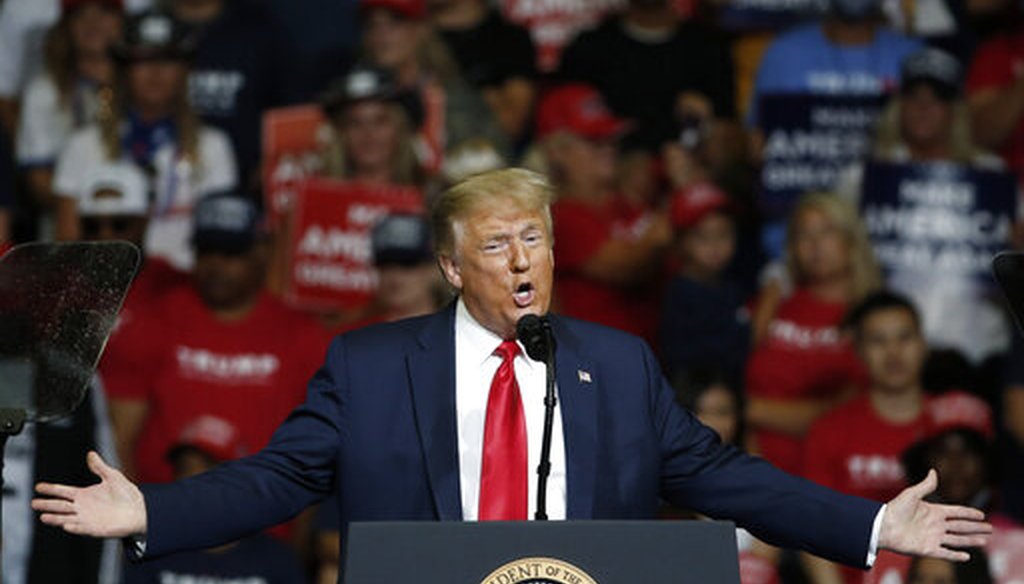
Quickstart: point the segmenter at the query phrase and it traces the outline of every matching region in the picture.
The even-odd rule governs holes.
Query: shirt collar
[[[462,298],[459,297],[456,304],[455,325],[458,349],[464,353],[472,363],[482,364],[493,355],[498,346],[502,343],[503,339],[484,327],[471,315]],[[536,365],[532,359],[528,358],[521,343],[516,341],[520,348],[520,355],[523,361],[531,368]]]

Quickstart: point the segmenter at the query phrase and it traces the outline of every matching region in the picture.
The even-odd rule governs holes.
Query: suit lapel
[[[595,370],[582,354],[576,337],[561,319],[551,317],[556,343],[556,356],[557,384],[560,402],[566,455],[567,489],[567,519],[588,519],[593,517],[594,494],[598,446],[597,433],[597,400],[599,379]]]
[[[417,338],[417,344],[407,352],[407,364],[415,417],[433,498],[440,520],[462,520],[457,437],[457,426],[455,404],[454,305],[454,304],[429,319]]]

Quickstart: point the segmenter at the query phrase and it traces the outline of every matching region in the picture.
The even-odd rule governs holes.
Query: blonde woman
[[[877,122],[875,139],[871,151],[871,160],[894,163],[913,162],[943,162],[988,169],[1003,169],[1003,163],[996,155],[980,148],[972,141],[969,110],[962,96],[962,72],[958,60],[938,49],[926,49],[912,55],[904,62],[900,91],[890,101]],[[859,198],[864,166],[859,163],[843,172],[836,187],[838,193],[854,202]]]
[[[927,49],[909,57],[903,65],[903,79],[898,97],[894,98],[880,119],[872,152],[872,161],[885,163],[930,164],[953,165],[983,170],[1004,170],[1001,158],[980,148],[971,139],[970,117],[961,93],[962,73],[959,63],[951,56],[936,49]],[[909,296],[921,311],[927,340],[932,347],[957,350],[974,364],[1007,351],[1011,332],[999,298],[994,298],[975,282],[956,271],[936,268],[916,269],[893,262],[886,266],[888,286]],[[845,170],[836,189],[845,198],[855,202],[859,201],[864,180],[865,166],[861,164]],[[933,234],[930,240],[953,247],[963,243],[963,237],[955,234],[942,241],[943,234]],[[1013,196],[993,191],[982,191],[978,196],[988,198]],[[1006,245],[1011,245],[1008,234]]]
[[[426,178],[416,156],[414,135],[422,119],[422,107],[417,94],[397,88],[391,75],[384,70],[369,66],[358,66],[333,84],[321,99],[321,105],[330,122],[330,137],[324,157],[324,168],[326,176],[378,186],[405,186],[423,188]]]
[[[429,175],[441,171],[445,150],[474,138],[483,138],[495,145],[502,155],[509,153],[509,139],[500,128],[495,117],[481,94],[469,85],[462,76],[455,60],[441,38],[433,31],[427,19],[426,6],[422,0],[359,0],[362,30],[361,51],[363,60],[392,74],[398,86],[417,93],[424,105],[424,121],[417,134],[419,161]]]
[[[864,227],[852,205],[832,194],[818,193],[805,196],[796,205],[788,224],[785,260],[793,288],[792,293],[777,303],[757,336],[758,341],[747,364],[748,422],[753,435],[753,447],[763,456],[785,470],[796,473],[801,471],[802,437],[818,417],[852,396],[865,382],[865,374],[849,342],[839,330],[847,308],[880,286],[880,276]]]
[[[58,160],[54,181],[54,190],[58,196],[57,215],[57,237],[62,240],[79,238],[77,204],[82,177],[89,169],[105,162],[124,160],[132,161],[145,171],[150,180],[151,212],[145,247],[148,254],[164,258],[180,269],[191,268],[192,255],[188,240],[191,229],[192,208],[198,199],[208,193],[230,190],[237,184],[237,174],[234,156],[226,136],[217,130],[203,126],[187,104],[187,79],[192,45],[182,25],[165,13],[149,12],[131,18],[127,23],[123,40],[114,48],[118,64],[117,82],[108,101],[101,109],[98,122],[74,134]]]
[[[19,120],[16,148],[17,161],[24,170],[30,194],[44,213],[39,235],[43,240],[52,238],[52,213],[55,203],[52,191],[53,171],[57,158],[72,132],[96,121],[101,95],[114,79],[114,63],[109,51],[120,36],[123,16],[120,0],[65,0],[62,4],[63,11],[57,23],[48,31],[45,44],[45,69],[30,81],[22,98],[23,110]]]

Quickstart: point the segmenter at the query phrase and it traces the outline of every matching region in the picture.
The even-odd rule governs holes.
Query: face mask
[[[843,20],[848,21],[863,21],[878,15],[880,8],[881,0],[832,0],[832,11]]]

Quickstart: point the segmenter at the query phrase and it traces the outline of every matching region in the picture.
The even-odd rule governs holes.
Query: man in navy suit
[[[88,462],[102,482],[86,488],[40,483],[34,505],[43,522],[75,533],[106,537],[134,537],[143,556],[216,545],[292,517],[309,505],[332,495],[338,499],[342,529],[353,520],[471,520],[483,518],[525,518],[532,509],[536,486],[521,469],[535,468],[542,427],[545,365],[523,355],[514,341],[517,321],[524,315],[548,313],[553,271],[549,185],[540,175],[513,169],[478,175],[449,190],[436,203],[432,219],[439,266],[460,297],[453,305],[433,315],[363,329],[338,337],[309,386],[307,399],[277,431],[269,446],[258,454],[175,484],[138,488],[92,453]],[[765,462],[724,445],[689,413],[677,406],[649,348],[637,338],[593,324],[551,316],[556,351],[558,404],[554,424],[551,479],[546,489],[551,519],[633,519],[654,517],[660,497],[717,518],[730,518],[771,543],[805,549],[821,556],[860,567],[869,566],[879,548],[964,561],[968,554],[953,548],[983,546],[991,529],[979,510],[924,502],[937,483],[934,473],[885,505],[839,494],[777,470]],[[497,387],[516,388],[501,414],[514,438],[494,439],[492,400]],[[523,451],[502,449],[521,442]]]

